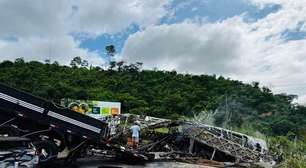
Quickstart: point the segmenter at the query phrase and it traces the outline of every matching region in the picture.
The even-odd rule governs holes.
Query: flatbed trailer
[[[106,123],[91,117],[69,110],[69,109],[58,106],[50,101],[43,99],[20,90],[15,89],[6,85],[0,83],[0,134],[7,134],[7,136],[19,136],[31,138],[33,142],[37,144],[38,148],[44,149],[45,153],[49,150],[50,156],[45,156],[41,160],[46,162],[53,158],[55,158],[58,153],[66,150],[69,155],[70,155],[84,144],[88,144],[105,145],[108,135],[108,127]]]

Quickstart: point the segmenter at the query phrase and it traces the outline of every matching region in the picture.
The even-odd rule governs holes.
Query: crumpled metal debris
[[[275,163],[272,158],[268,153],[268,150],[264,140],[254,138],[250,136],[229,130],[204,124],[186,122],[184,121],[175,121],[154,117],[126,114],[120,117],[121,121],[117,128],[118,132],[115,136],[111,138],[111,143],[124,146],[128,152],[135,154],[141,154],[141,156],[147,156],[156,160],[173,160],[196,163],[198,164],[217,163],[228,164],[230,163],[243,165],[245,166],[260,162],[264,163],[271,166]],[[140,122],[141,130],[141,141],[139,146],[136,150],[130,148],[127,144],[127,139],[129,136],[129,126],[136,120]]]

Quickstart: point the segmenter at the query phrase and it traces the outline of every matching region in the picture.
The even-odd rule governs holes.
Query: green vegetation
[[[256,130],[270,137],[277,138],[281,137],[283,138],[272,141],[271,146],[284,139],[287,140],[281,143],[290,144],[294,139],[302,149],[300,153],[305,152],[306,130],[306,107],[292,103],[293,99],[297,96],[284,94],[273,94],[268,88],[259,86],[259,83],[246,84],[239,81],[227,79],[221,76],[180,74],[175,71],[142,70],[142,63],[137,63],[128,65],[123,62],[111,62],[109,68],[105,69],[89,66],[87,61],[80,58],[74,58],[71,63],[71,67],[67,66],[61,66],[57,62],[44,64],[36,61],[26,62],[20,58],[13,62],[9,61],[3,61],[0,65],[0,81],[14,87],[28,91],[35,95],[40,96],[58,103],[61,98],[86,99],[112,101],[120,101],[124,112],[128,113],[145,114],[158,117],[171,118],[191,117],[205,111],[213,111],[214,125],[242,129],[244,133],[250,130]],[[291,160],[298,164],[295,160],[304,161],[291,154],[286,154],[288,164],[292,165]],[[110,55],[115,52],[110,46],[108,54]],[[290,147],[283,150],[296,149]],[[305,166],[305,162],[300,164]]]
[[[296,139],[290,141],[290,135],[286,136],[288,137],[282,136],[278,136],[269,138],[270,150],[270,152],[275,154],[280,157],[279,160],[285,160],[277,167],[284,168],[306,168],[306,158],[305,153],[306,155],[306,143]]]

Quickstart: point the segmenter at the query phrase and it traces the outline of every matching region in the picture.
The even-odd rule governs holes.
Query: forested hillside
[[[295,95],[278,94],[274,94],[266,87],[261,88],[257,82],[250,84],[246,84],[241,82],[220,77],[205,75],[180,74],[174,71],[146,70],[141,70],[142,63],[138,63],[127,65],[122,62],[112,62],[107,70],[100,67],[89,67],[87,62],[82,61],[72,62],[71,66],[62,66],[57,63],[42,63],[34,61],[26,62],[22,59],[17,59],[13,62],[9,61],[3,61],[0,65],[0,82],[7,84],[14,87],[28,91],[35,95],[57,102],[62,98],[89,99],[95,100],[116,101],[122,102],[124,112],[129,113],[145,114],[153,116],[169,118],[191,117],[201,112],[212,112],[214,116],[214,123],[221,127],[225,122],[232,127],[239,128],[244,127],[253,128],[267,135],[297,135],[301,139],[305,138],[306,126],[306,107],[292,104]]]

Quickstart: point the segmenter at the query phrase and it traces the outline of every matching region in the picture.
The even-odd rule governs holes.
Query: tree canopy
[[[127,64],[123,62],[112,62],[108,69],[103,69],[100,67],[88,67],[88,62],[77,57],[71,61],[71,67],[59,65],[58,62],[44,64],[36,61],[25,62],[22,58],[17,59],[13,62],[9,61],[4,61],[0,63],[0,82],[30,92],[35,95],[40,96],[55,102],[59,102],[61,98],[85,99],[111,101],[121,101],[123,112],[128,113],[144,114],[159,117],[170,118],[191,117],[202,112],[212,111],[214,114],[214,123],[219,126],[241,127],[246,126],[255,128],[266,134],[275,135],[284,135],[291,133],[303,136],[306,131],[306,107],[291,103],[295,97],[294,95],[280,94],[273,94],[269,88],[261,87],[257,81],[250,84],[246,84],[240,81],[228,79],[221,76],[211,75],[203,75],[181,74],[174,71],[148,70],[143,70],[140,62],[133,64]],[[114,51],[110,48],[110,52]]]

